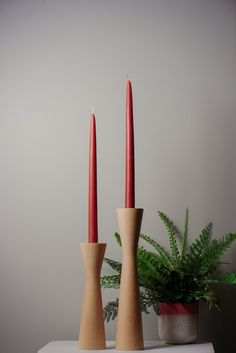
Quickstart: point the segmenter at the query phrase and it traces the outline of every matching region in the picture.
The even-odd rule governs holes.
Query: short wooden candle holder
[[[106,247],[106,243],[82,243],[80,244],[85,270],[85,282],[83,302],[80,324],[79,343],[79,348],[86,350],[100,350],[106,348],[105,332],[103,316],[103,311],[100,281],[100,275],[101,269]]]
[[[129,208],[123,208],[121,209],[117,209],[117,213],[120,232],[122,245],[122,267],[120,289],[120,293],[118,313],[116,333],[116,350],[143,350],[144,348],[142,322],[140,300],[140,294],[138,281],[137,262],[137,250],[138,242],[142,220],[143,209]]]

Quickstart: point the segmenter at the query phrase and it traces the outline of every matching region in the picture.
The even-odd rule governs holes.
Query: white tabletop
[[[213,344],[208,342],[206,343],[197,343],[182,345],[168,345],[162,342],[145,342],[145,350],[149,350],[157,353],[214,353]],[[38,351],[38,353],[77,353],[81,352],[88,353],[88,350],[80,350],[78,347],[78,341],[53,341],[48,344]],[[108,350],[103,350],[98,351],[101,352],[114,351],[115,344],[114,341],[107,341],[107,349]],[[140,353],[140,351],[131,351],[134,353]]]

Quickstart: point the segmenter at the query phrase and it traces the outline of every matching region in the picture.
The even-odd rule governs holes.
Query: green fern
[[[148,251],[144,248],[143,247],[139,247],[137,251],[137,261],[140,262],[140,266],[144,265],[144,266],[149,272],[151,274],[154,276],[155,276],[158,263],[159,263],[157,255],[156,255],[153,253]]]
[[[115,238],[119,246],[123,245],[121,243],[121,239],[120,235],[116,232],[115,234]]]
[[[175,226],[163,212],[159,212],[160,217],[166,226],[168,233],[171,253],[164,249],[158,242],[147,235],[141,234],[140,238],[153,247],[154,251],[149,251],[143,246],[139,246],[137,250],[138,279],[141,290],[140,295],[141,307],[143,312],[149,313],[149,308],[153,308],[156,313],[159,314],[159,302],[178,303],[191,303],[201,300],[205,301],[210,309],[214,307],[219,309],[218,299],[213,290],[212,285],[236,285],[236,273],[228,273],[222,274],[219,266],[222,262],[221,257],[232,245],[236,238],[236,233],[229,233],[217,240],[213,240],[213,228],[211,222],[205,227],[197,238],[193,241],[188,250],[187,243],[189,236],[189,214],[187,208],[185,216],[185,224],[181,251],[181,255],[178,247]],[[122,266],[120,262],[105,257],[104,262],[109,265],[116,274],[108,276],[101,276],[101,287],[108,288],[119,289]],[[113,320],[117,315],[119,302],[117,298],[109,303],[104,307],[104,318],[106,321]],[[115,232],[115,239],[119,246],[122,246],[120,235]]]
[[[140,234],[140,237],[143,239],[155,248],[155,249],[159,254],[162,260],[165,267],[171,269],[174,267],[174,266],[173,262],[168,253],[164,248],[153,239],[150,237],[146,235],[142,234]]]
[[[228,233],[218,240],[219,241],[216,240],[210,244],[202,255],[199,262],[201,266],[201,271],[204,273],[215,270],[216,267],[219,263],[220,257],[229,249],[236,238],[236,233]]]
[[[149,308],[153,306],[156,313],[157,314],[159,314],[159,305],[157,299],[155,295],[155,292],[146,290],[144,291],[140,291],[140,303],[142,312],[149,314]],[[106,304],[103,311],[104,313],[104,320],[107,322],[116,318],[118,314],[119,303],[119,299],[117,298],[113,301],[111,301]]]
[[[108,264],[112,269],[119,273],[121,273],[122,264],[121,263],[105,257],[104,260],[104,262]]]
[[[198,272],[196,271],[201,272],[202,263],[201,259],[203,255],[207,250],[210,246],[212,237],[212,230],[213,228],[212,223],[209,223],[202,231],[199,237],[195,239],[195,241],[191,244],[189,253],[185,255],[182,259],[182,265],[186,268],[188,268],[190,273],[193,271]]]
[[[109,320],[114,320],[117,316],[118,312],[119,300],[117,297],[114,301],[111,301],[106,304],[103,311],[104,320],[107,322],[111,321]]]
[[[188,207],[186,210],[185,221],[184,234],[182,242],[182,251],[181,258],[183,259],[186,254],[187,246],[187,241],[189,233],[189,216]]]
[[[197,237],[194,242],[191,244],[190,248],[190,252],[189,254],[191,258],[197,258],[197,259],[201,256],[202,252],[206,250],[206,249],[209,245],[212,237],[212,233],[213,227],[212,223],[210,222],[202,231],[198,239]]]
[[[214,308],[220,310],[219,303],[219,301],[216,295],[213,291],[212,289],[208,288],[202,295],[200,298],[200,299],[204,300],[207,304],[210,310]]]
[[[222,278],[214,279],[205,279],[204,282],[208,284],[216,284],[231,285],[236,284],[236,274],[234,273],[227,273],[227,274],[221,277]]]
[[[158,284],[158,283],[162,283],[166,280],[165,279],[160,271],[156,271],[160,263],[160,259],[157,255],[153,253],[148,251],[142,247],[138,249],[137,254],[138,271],[139,277],[139,282],[140,286],[145,287],[151,289],[155,289]]]
[[[173,255],[177,263],[181,262],[180,261],[180,255],[178,247],[176,233],[175,228],[173,224],[169,219],[164,213],[159,211],[158,213],[166,228],[169,235],[170,247]]]
[[[113,275],[111,276],[101,276],[100,281],[101,287],[104,288],[110,288],[119,289],[120,287],[120,275]]]
[[[140,291],[140,299],[141,309],[144,313],[149,314],[149,308],[152,307],[153,307],[155,312],[158,314],[159,314],[159,305],[158,300],[156,296],[156,292],[152,290],[148,289],[143,290],[145,291]]]

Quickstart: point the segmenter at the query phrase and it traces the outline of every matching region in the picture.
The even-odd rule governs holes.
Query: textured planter
[[[174,304],[170,303],[160,303],[160,310],[161,314],[158,318],[158,330],[160,339],[167,343],[172,344],[180,344],[189,343],[193,341],[197,338],[198,328],[198,303],[184,304],[178,303]]]

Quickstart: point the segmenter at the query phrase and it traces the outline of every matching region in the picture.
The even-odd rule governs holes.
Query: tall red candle
[[[98,243],[98,232],[97,209],[97,167],[96,144],[96,125],[95,116],[92,112],[90,123],[90,137],[89,160],[89,197],[88,215],[89,213],[88,222],[88,243]]]
[[[133,115],[133,110],[132,91],[132,87],[129,79],[127,83],[126,96],[126,179],[125,202],[125,208],[135,208],[135,170],[134,147],[134,138]]]

